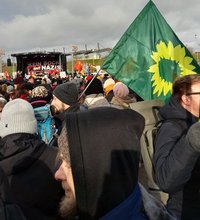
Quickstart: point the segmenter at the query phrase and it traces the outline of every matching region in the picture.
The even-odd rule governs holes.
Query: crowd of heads
[[[107,74],[100,74],[95,76],[90,74],[84,77],[83,76],[72,78],[68,77],[64,78],[56,77],[57,78],[47,77],[39,78],[31,76],[27,79],[22,76],[22,74],[17,74],[15,79],[9,80],[10,81],[2,80],[0,82],[0,94],[1,98],[0,103],[2,107],[1,108],[5,105],[5,103],[17,98],[21,98],[30,102],[34,102],[42,98],[48,103],[52,102],[52,109],[55,113],[66,110],[68,107],[77,103],[83,104],[86,96],[93,94],[101,94],[111,103],[113,96],[117,99],[123,99],[129,96],[136,97],[133,91],[121,82],[119,82]],[[135,99],[130,101],[136,101]]]
[[[138,113],[130,109],[130,104],[137,101],[137,97],[132,90],[123,83],[113,78],[107,74],[102,74],[70,79],[54,78],[46,77],[41,79],[32,77],[25,79],[20,75],[15,79],[8,81],[2,81],[0,87],[0,109],[1,113],[0,124],[0,137],[4,138],[9,135],[20,133],[27,133],[33,135],[37,133],[37,118],[36,120],[34,109],[41,106],[47,105],[51,106],[51,112],[54,117],[59,119],[62,123],[61,129],[57,138],[58,155],[57,162],[61,161],[60,166],[55,173],[55,179],[62,182],[62,186],[65,191],[65,194],[60,204],[60,213],[65,218],[74,217],[78,213],[86,218],[88,216],[83,212],[87,210],[89,219],[97,219],[122,202],[127,197],[131,194],[132,189],[137,189],[138,174],[140,153],[140,145],[139,141],[144,127],[144,118]],[[199,111],[200,101],[197,109],[191,101],[191,96],[199,94],[199,87],[200,79],[199,75],[191,75],[176,79],[173,85],[173,95],[186,110],[199,117]],[[85,190],[89,200],[91,207],[82,207],[83,203],[85,199],[84,195],[78,195],[80,190]],[[118,195],[115,190],[121,188],[123,193]],[[99,196],[98,201],[92,202],[96,196]],[[110,203],[105,206],[107,198]],[[96,171],[91,171],[91,166]],[[103,180],[106,174],[107,180]],[[91,138],[86,137],[89,133]],[[120,109],[125,109],[125,111],[120,111]],[[111,140],[111,136],[116,138]],[[105,183],[107,188],[103,188]],[[88,184],[88,190],[85,184]],[[95,204],[98,208],[94,208]]]

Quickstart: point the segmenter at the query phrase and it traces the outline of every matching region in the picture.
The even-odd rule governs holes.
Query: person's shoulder
[[[45,151],[45,153],[56,154],[56,156],[58,152],[58,148],[56,147],[52,147],[49,145],[44,143],[45,145],[44,153]]]
[[[187,121],[179,118],[171,118],[167,119],[164,119],[160,121],[161,127],[162,128],[169,129],[169,127],[173,129],[180,130],[181,130],[188,126],[187,123]]]
[[[57,167],[57,161],[56,163],[58,154],[58,148],[56,147],[51,147],[48,145],[44,143],[44,149],[39,159],[42,161],[51,168],[55,167],[56,165]]]
[[[49,158],[54,159],[57,157],[58,151],[58,147],[53,146],[55,147],[48,145],[50,144],[46,144],[44,141],[40,140],[41,141],[40,146],[42,149],[43,147],[43,150],[40,157],[46,160],[47,159],[51,159]]]

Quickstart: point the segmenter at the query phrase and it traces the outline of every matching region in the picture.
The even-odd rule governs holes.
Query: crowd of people
[[[46,77],[42,79],[30,77],[26,81],[20,73],[16,78],[10,81],[2,81],[0,87],[0,215],[0,219],[19,220],[48,220],[69,219],[92,220],[98,219],[107,220],[133,220],[196,220],[200,218],[199,204],[200,200],[199,189],[200,189],[199,158],[200,147],[198,139],[200,107],[200,75],[196,74],[177,78],[173,85],[173,93],[169,102],[159,110],[164,122],[156,136],[154,161],[155,179],[161,189],[170,195],[166,206],[151,195],[147,191],[139,182],[139,168],[141,160],[140,151],[140,139],[144,129],[145,123],[144,117],[139,113],[131,109],[131,104],[141,100],[138,96],[123,83],[116,80],[106,74],[93,76],[89,75],[84,78],[65,79]]]

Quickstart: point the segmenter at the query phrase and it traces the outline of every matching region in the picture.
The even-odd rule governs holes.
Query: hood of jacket
[[[138,113],[129,109],[122,110],[110,107],[100,107],[95,109],[91,109],[73,114],[66,114],[66,125],[68,133],[69,149],[76,196],[77,206],[78,212],[80,219],[99,219],[114,208],[127,199],[134,189],[138,181],[138,170],[140,154],[140,138],[144,128],[144,118]]]
[[[172,95],[169,101],[169,103],[160,108],[159,112],[161,116],[164,120],[169,119],[178,119],[185,120],[189,123],[192,124],[198,120],[198,118],[193,115],[188,111],[184,108],[183,108],[176,98]]]
[[[98,93],[100,94],[91,94],[86,96],[84,101],[83,105],[85,105],[89,108],[103,107],[107,106],[108,108],[110,105],[110,104],[106,98],[104,97],[102,93]]]
[[[8,175],[10,175],[20,171],[20,170],[30,166],[38,159],[45,149],[46,146],[45,143],[40,140],[37,135],[28,134],[22,133],[18,134],[12,134],[0,139],[0,165],[3,166],[4,172]]]

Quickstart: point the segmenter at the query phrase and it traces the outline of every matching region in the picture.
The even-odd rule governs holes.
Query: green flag
[[[102,69],[106,71],[115,78],[123,82],[145,100],[158,99],[166,100],[170,97],[172,90],[172,84],[175,78],[180,75],[185,75],[197,73],[200,73],[200,68],[196,61],[188,50],[179,39],[167,23],[153,2],[149,1],[124,34],[108,56],[102,66]]]

